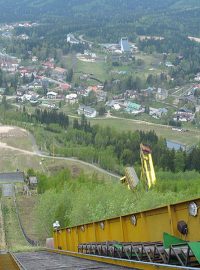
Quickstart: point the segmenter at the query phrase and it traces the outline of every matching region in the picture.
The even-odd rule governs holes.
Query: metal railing
[[[156,263],[186,267],[190,267],[187,269],[196,268],[200,267],[198,260],[190,247],[187,243],[181,244],[171,245],[169,249],[165,249],[162,242],[140,242],[136,243],[132,242],[100,242],[98,243],[87,243],[79,244],[78,248],[78,252],[82,254],[87,254],[99,256],[103,256],[131,260],[143,262]]]

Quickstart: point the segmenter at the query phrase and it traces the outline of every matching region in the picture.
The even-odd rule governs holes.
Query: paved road
[[[79,35],[79,38],[81,42],[84,42],[90,44],[88,45],[92,45],[95,43],[90,41],[89,41],[85,39],[84,40],[84,35]]]

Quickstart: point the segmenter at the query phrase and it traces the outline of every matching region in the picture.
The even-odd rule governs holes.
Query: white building
[[[71,44],[79,44],[80,43],[79,40],[76,39],[73,34],[72,35],[71,33],[67,35],[67,42]]]
[[[70,104],[74,104],[78,102],[77,94],[73,93],[72,94],[66,95],[66,102]]]
[[[30,101],[32,96],[31,94],[24,94],[22,97],[22,101]]]
[[[50,99],[56,99],[58,95],[57,93],[52,91],[53,92],[48,92],[47,94],[47,98]]]
[[[34,56],[32,58],[32,62],[37,62],[38,61],[38,57]]]
[[[129,44],[128,39],[127,37],[123,37],[123,39],[122,37],[120,43],[121,51],[122,53],[131,52],[131,48]]]
[[[113,109],[118,111],[119,110],[121,109],[120,105],[117,103],[113,105]]]
[[[97,115],[97,111],[95,109],[88,106],[82,105],[80,105],[78,109],[78,115],[80,115],[84,114],[86,117],[91,118],[95,118]]]
[[[195,77],[194,79],[195,81],[200,82],[200,73],[198,73]]]
[[[153,117],[154,118],[158,119],[162,117],[162,115],[166,115],[168,111],[166,108],[154,108],[150,107],[149,110],[149,115]]]

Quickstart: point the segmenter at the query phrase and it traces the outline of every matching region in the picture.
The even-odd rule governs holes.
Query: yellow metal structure
[[[156,179],[154,167],[152,157],[151,151],[150,147],[142,144],[140,144],[140,155],[142,168],[141,169],[141,179],[145,179],[144,180],[149,190],[153,185],[157,184],[156,183]],[[126,184],[130,190],[134,190],[137,185],[139,181],[139,180],[135,171],[133,167],[127,167],[125,170],[125,176],[120,179],[121,182]]]
[[[151,151],[150,147],[146,146],[142,144],[140,146],[140,154],[142,167],[142,171],[141,175],[146,181],[147,186],[149,189],[154,185],[156,184],[156,179],[154,167],[152,158]]]
[[[99,221],[68,228],[59,229],[53,233],[55,248],[73,252],[78,252],[78,245],[82,243],[114,241],[125,242],[148,242],[162,241],[163,235],[163,231],[185,240],[192,241],[200,241],[200,234],[199,230],[200,226],[200,212],[195,217],[190,215],[188,210],[189,204],[194,201],[187,201],[176,204],[166,206],[141,212]],[[185,221],[188,226],[188,233],[184,236],[178,231],[177,227],[178,221]],[[200,198],[195,200],[196,205],[200,206]]]
[[[0,270],[18,270],[22,269],[20,267],[15,260],[13,256],[9,253],[4,253],[6,254],[0,254]]]

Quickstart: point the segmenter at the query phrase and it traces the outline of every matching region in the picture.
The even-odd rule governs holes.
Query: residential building
[[[156,100],[161,100],[161,101],[166,99],[168,96],[168,90],[160,88],[158,88],[156,95]]]
[[[194,79],[195,81],[200,82],[200,73],[197,73],[197,74]]]
[[[56,67],[53,71],[54,73],[62,75],[65,75],[67,71],[66,69],[60,67]]]
[[[38,61],[38,57],[37,56],[33,56],[32,58],[32,62],[37,62]]]
[[[97,92],[97,101],[100,102],[105,102],[107,98],[107,92],[106,92],[102,90],[101,90]]]
[[[130,102],[129,102],[125,103],[126,108],[125,109],[125,110],[127,113],[131,113],[136,115],[141,113],[144,112],[144,108],[141,108],[143,107],[139,104]]]
[[[117,103],[113,105],[113,109],[117,111],[121,109],[121,106]]]
[[[174,67],[174,65],[170,62],[167,61],[165,64],[166,67]]]
[[[28,179],[28,184],[30,188],[33,188],[37,186],[38,182],[38,180],[36,176],[30,176]]]
[[[60,82],[59,87],[62,91],[68,91],[71,87],[71,85],[67,83],[61,83]]]
[[[77,94],[73,93],[72,94],[66,95],[66,102],[69,104],[74,104],[78,102]]]
[[[78,115],[80,115],[84,114],[86,117],[91,118],[95,118],[97,115],[97,111],[95,109],[88,106],[82,105],[80,105],[78,109]]]
[[[150,107],[149,110],[149,115],[153,117],[154,118],[158,119],[162,117],[162,116],[167,114],[168,110],[169,109],[163,108],[158,108],[160,109]]]
[[[43,61],[42,66],[46,69],[54,69],[54,62],[49,60],[44,62]]]
[[[190,110],[186,108],[182,108],[180,109],[174,114],[174,118],[172,119],[175,121],[188,122],[194,120],[195,114]]]
[[[58,95],[58,93],[52,91],[47,93],[47,98],[50,99],[56,99]]]

